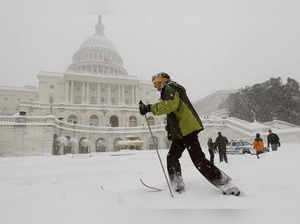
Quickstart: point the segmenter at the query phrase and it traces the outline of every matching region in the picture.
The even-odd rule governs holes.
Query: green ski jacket
[[[200,118],[195,110],[192,105],[186,94],[186,91],[184,87],[172,81],[167,81],[161,91],[161,102],[151,105],[151,112],[155,115],[160,115],[167,114],[167,124],[166,129],[168,133],[168,138],[172,140],[179,139],[193,132],[199,132],[204,129]]]

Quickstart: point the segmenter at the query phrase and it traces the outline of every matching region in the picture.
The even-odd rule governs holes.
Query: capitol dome
[[[104,27],[101,20],[101,16],[98,17],[98,22],[95,27],[95,34],[90,37],[82,43],[78,51],[74,54],[72,59],[72,63],[67,70],[68,72],[85,73],[96,74],[116,76],[129,75],[123,65],[123,61],[112,42],[104,35]]]

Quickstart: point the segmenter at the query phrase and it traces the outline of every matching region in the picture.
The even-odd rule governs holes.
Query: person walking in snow
[[[184,150],[187,149],[193,163],[197,170],[209,181],[221,190],[225,194],[230,194],[239,195],[240,192],[238,188],[231,183],[231,178],[220,170],[204,157],[205,155],[202,150],[198,138],[198,133],[204,129],[201,121],[198,115],[187,96],[185,88],[177,83],[171,80],[169,75],[167,73],[161,72],[152,77],[153,86],[160,92],[161,97],[161,101],[154,104],[149,104],[145,105],[141,100],[139,103],[139,110],[141,115],[145,115],[150,112],[156,116],[166,114],[167,116],[167,122],[166,129],[168,134],[168,138],[172,141],[167,157],[167,169],[170,181],[173,188],[176,192],[181,192],[185,190],[185,187],[182,176],[181,167],[179,160]]]
[[[224,136],[223,136],[221,132],[218,132],[218,135],[215,141],[216,148],[217,146],[218,148],[219,156],[220,160],[220,163],[224,161],[223,160],[227,163],[228,163],[227,153],[226,151],[226,147],[228,144],[229,143],[227,138]]]
[[[259,160],[259,154],[261,154],[263,152],[264,148],[264,143],[258,132],[256,135],[256,137],[253,143],[253,147],[256,151],[256,155]]]
[[[215,146],[211,137],[208,138],[207,146],[208,144],[208,149],[210,156],[210,161],[213,165],[214,163],[214,155],[216,151]]]
[[[280,148],[280,140],[277,134],[273,133],[271,129],[269,129],[268,133],[269,131],[269,133],[267,137],[267,141],[268,147],[269,148],[271,144],[271,147],[272,151],[277,151],[278,149],[279,146]]]

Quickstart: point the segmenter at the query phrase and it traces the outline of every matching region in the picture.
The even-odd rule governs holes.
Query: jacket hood
[[[263,141],[261,137],[257,137],[256,136],[255,141]]]

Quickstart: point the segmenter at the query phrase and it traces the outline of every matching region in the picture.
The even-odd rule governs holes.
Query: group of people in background
[[[214,143],[211,137],[209,137],[208,142],[208,148],[210,156],[210,162],[214,164],[214,155],[217,151],[219,153],[219,157],[220,161],[221,162],[225,161],[224,162],[228,163],[228,161],[226,147],[227,146],[229,142],[227,138],[224,136],[223,136],[221,132],[218,132],[218,135]]]
[[[280,140],[277,134],[273,133],[271,129],[268,130],[269,133],[267,137],[267,145],[269,150],[271,144],[271,146],[272,151],[277,151],[280,146]],[[263,140],[260,136],[260,133],[257,133],[253,143],[253,147],[256,151],[256,155],[259,160],[259,157],[260,159],[259,154],[263,153],[265,147],[264,144]]]
[[[229,143],[227,137],[223,136],[221,132],[218,132],[218,135],[214,143],[211,137],[208,138],[207,146],[208,144],[208,149],[210,156],[210,162],[214,164],[214,155],[217,151],[219,154],[220,162],[226,161],[224,162],[228,163],[227,153],[226,151],[226,147]],[[280,146],[280,140],[277,134],[273,133],[271,129],[268,130],[269,133],[267,137],[267,142],[268,150],[271,146],[272,151],[277,151]],[[264,142],[260,135],[260,133],[257,133],[255,138],[253,142],[253,147],[256,151],[256,155],[259,160],[259,154],[263,153],[265,146],[264,147]]]

